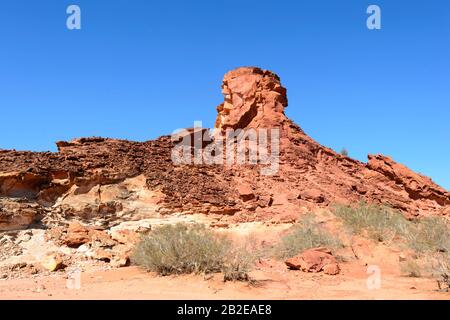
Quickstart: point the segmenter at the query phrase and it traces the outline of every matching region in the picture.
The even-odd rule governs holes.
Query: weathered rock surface
[[[48,253],[41,262],[41,266],[45,269],[51,272],[59,270],[64,268],[65,267],[63,258],[61,254],[59,253]]]
[[[225,100],[218,108],[218,116],[216,120],[215,127],[222,130],[229,128],[233,129],[254,128],[267,128],[281,126],[287,119],[284,113],[284,109],[287,105],[287,100],[286,89],[281,85],[279,77],[270,71],[252,67],[241,68],[228,72],[224,77],[222,86],[222,90]]]
[[[82,245],[83,244],[88,243],[91,239],[90,233],[90,229],[84,226],[77,222],[74,222],[69,225],[67,232],[63,240],[66,245],[70,247],[74,247],[76,248]]]
[[[296,270],[300,270],[306,272],[319,272],[323,271],[325,274],[334,275],[338,274],[340,271],[339,265],[329,249],[321,247],[306,250],[297,256],[296,256],[285,261],[285,264],[291,269]]]
[[[25,200],[19,199],[12,199],[0,198],[0,231],[16,230],[25,229],[41,218],[44,210],[37,204]]]
[[[109,228],[124,221],[153,218],[175,213],[192,214],[206,214],[224,223],[229,219],[236,222],[262,220],[267,221],[294,221],[305,211],[328,206],[336,202],[352,203],[361,200],[387,204],[402,211],[408,216],[442,214],[450,213],[450,193],[435,184],[428,178],[418,174],[384,156],[369,156],[369,163],[363,163],[341,155],[315,142],[283,114],[287,104],[287,94],[278,77],[272,72],[253,67],[244,67],[226,73],[223,82],[224,103],[219,106],[215,127],[222,132],[227,129],[280,128],[280,155],[279,170],[275,175],[265,176],[260,173],[259,164],[209,165],[175,165],[170,158],[174,143],[168,135],[144,143],[102,138],[82,138],[67,142],[57,142],[58,152],[30,152],[0,149],[0,230],[25,228],[37,220],[48,226],[56,226],[66,219],[78,219],[88,224]],[[67,241],[73,246],[82,245],[89,235],[80,233]]]
[[[390,179],[392,183],[403,187],[411,199],[426,199],[433,201],[442,206],[448,206],[449,196],[448,192],[434,183],[431,179],[427,177],[414,172],[405,166],[394,161],[390,158],[382,155],[369,155],[368,168],[381,173]]]

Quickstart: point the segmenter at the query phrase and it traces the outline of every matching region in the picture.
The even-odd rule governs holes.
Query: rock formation
[[[284,114],[284,110],[288,103],[287,100],[286,89],[281,85],[279,77],[273,73],[269,71],[256,68],[239,68],[229,72],[224,77],[222,87],[222,91],[225,101],[217,108],[218,114],[215,125],[216,128],[223,130],[229,128],[235,129],[254,128],[268,128],[281,126],[288,120]]]
[[[329,249],[322,247],[316,248],[308,249],[296,256],[286,260],[285,263],[290,269],[297,270],[301,270],[305,272],[319,272],[323,271],[325,274],[334,275],[338,274],[340,272],[340,268],[335,258],[332,253]]]
[[[58,152],[28,152],[0,149],[0,230],[11,230],[28,227],[33,224],[55,225],[74,219],[108,228],[126,221],[159,218],[172,214],[204,214],[218,221],[252,221],[259,220],[275,222],[294,221],[304,212],[341,202],[352,203],[362,200],[390,205],[408,216],[448,214],[450,206],[450,193],[432,182],[429,178],[420,175],[386,157],[379,155],[369,156],[369,163],[363,163],[339,154],[315,142],[283,114],[287,103],[286,90],[275,73],[252,67],[244,67],[226,73],[223,84],[224,103],[218,106],[217,129],[280,128],[280,166],[277,175],[265,176],[260,174],[258,164],[210,165],[175,165],[171,160],[171,153],[174,143],[168,135],[143,143],[101,138],[83,138],[68,142],[57,142]]]

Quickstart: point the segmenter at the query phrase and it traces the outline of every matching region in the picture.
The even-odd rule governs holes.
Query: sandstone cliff
[[[219,106],[215,128],[224,133],[226,129],[275,128],[280,129],[280,165],[277,174],[269,176],[261,175],[258,164],[226,165],[175,165],[170,158],[174,143],[168,135],[143,143],[100,138],[83,138],[68,142],[57,142],[58,152],[24,152],[0,149],[0,230],[25,228],[34,223],[53,224],[59,220],[76,218],[109,226],[125,221],[178,213],[188,214],[197,213],[205,214],[218,220],[248,221],[261,220],[276,222],[296,220],[299,215],[306,211],[331,205],[338,202],[350,203],[362,200],[390,205],[408,216],[427,215],[445,215],[450,213],[450,193],[437,185],[428,178],[413,172],[406,167],[383,155],[369,155],[369,163],[363,163],[337,153],[313,141],[294,123],[285,116],[284,110],[288,104],[286,90],[281,84],[279,77],[272,72],[253,67],[244,67],[226,73],[223,82],[224,103]]]

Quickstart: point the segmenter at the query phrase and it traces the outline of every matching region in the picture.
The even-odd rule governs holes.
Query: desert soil
[[[0,280],[0,299],[130,299],[282,299],[446,299],[450,299],[450,293],[436,292],[436,284],[432,279],[403,277],[388,273],[382,276],[381,288],[371,290],[367,289],[367,280],[366,267],[354,263],[342,265],[342,273],[336,276],[332,276],[287,270],[276,265],[268,265],[254,272],[254,276],[259,280],[252,284],[237,282],[231,282],[223,283],[219,274],[209,279],[198,275],[190,275],[161,277],[135,267],[105,270],[93,269],[81,273],[80,289],[69,289],[67,285],[67,274],[63,272],[50,275],[39,275],[33,278]]]
[[[443,299],[450,300],[450,293],[438,292],[436,280],[427,277],[415,278],[403,276],[399,264],[401,250],[381,244],[377,244],[364,238],[354,238],[352,248],[346,247],[339,252],[341,272],[337,275],[289,270],[282,260],[266,259],[259,260],[250,274],[254,282],[223,282],[220,273],[213,276],[191,275],[168,276],[163,277],[134,266],[119,268],[113,268],[107,263],[100,262],[94,263],[87,261],[79,267],[81,271],[79,290],[70,286],[73,268],[49,273],[42,272],[34,274],[23,273],[0,280],[0,299],[128,299],[257,299],[429,299],[436,300]],[[256,223],[249,223],[222,230],[237,239],[251,239],[259,243],[263,238],[267,243],[278,240],[280,232],[289,228],[290,224],[268,226]],[[380,271],[380,289],[368,289],[367,280],[374,275],[367,273],[369,266],[377,266]],[[39,245],[33,252],[35,254],[46,249]]]

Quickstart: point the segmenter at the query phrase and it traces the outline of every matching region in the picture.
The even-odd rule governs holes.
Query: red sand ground
[[[81,289],[67,289],[66,273],[61,273],[56,276],[42,276],[32,279],[16,279],[0,281],[0,299],[159,299],[435,299],[450,299],[450,293],[436,292],[436,284],[434,280],[423,278],[415,278],[403,277],[390,273],[382,274],[381,289],[369,290],[366,284],[367,279],[366,268],[355,263],[342,265],[342,274],[335,276],[331,276],[286,270],[277,266],[267,266],[258,271],[259,281],[252,285],[239,282],[222,282],[219,274],[210,279],[197,275],[191,275],[160,277],[135,267],[98,271],[93,270],[81,273]]]

